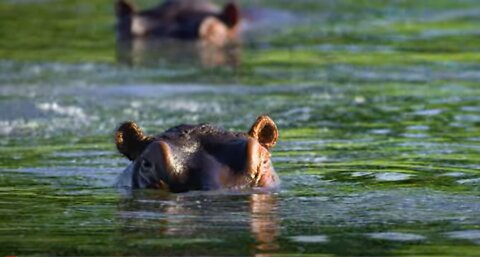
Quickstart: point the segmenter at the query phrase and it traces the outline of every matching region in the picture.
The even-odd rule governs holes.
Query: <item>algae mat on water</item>
[[[242,6],[260,6],[288,13],[289,22],[268,22],[252,32],[239,51],[239,63],[234,67],[205,68],[196,60],[155,57],[147,62],[117,63],[112,1],[8,0],[0,2],[0,178],[0,254],[24,256],[174,255],[221,256],[480,256],[480,71],[480,1],[423,1],[241,1]],[[151,134],[181,123],[211,122],[233,130],[246,130],[255,116],[266,112],[275,119],[280,130],[280,139],[271,156],[283,183],[278,192],[268,194],[256,192],[196,192],[173,195],[155,191],[119,192],[111,187],[115,178],[128,163],[115,152],[112,133],[121,120],[135,120]],[[139,1],[142,8],[156,4],[154,0]]]

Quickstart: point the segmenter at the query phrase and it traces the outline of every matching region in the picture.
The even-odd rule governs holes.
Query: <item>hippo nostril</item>
[[[141,166],[143,170],[150,170],[153,166],[153,164],[149,161],[145,159],[143,159],[141,163]]]

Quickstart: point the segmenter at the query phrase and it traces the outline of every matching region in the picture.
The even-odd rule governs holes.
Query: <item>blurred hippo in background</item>
[[[138,10],[130,0],[117,0],[116,8],[117,23],[116,27],[117,39],[117,58],[119,62],[134,65],[154,65],[163,59],[170,63],[194,63],[198,61],[201,66],[208,67],[213,67],[226,65],[231,66],[238,66],[241,52],[239,42],[245,30],[250,30],[255,27],[261,27],[267,23],[273,24],[289,21],[289,15],[284,12],[261,8],[240,8],[235,2],[227,2],[222,7],[207,0],[168,0],[150,9]]]
[[[240,11],[238,7],[235,3],[228,3],[222,8],[206,0],[168,0],[158,6],[152,8],[147,10],[137,11],[135,6],[129,0],[118,0],[116,4],[117,26],[117,37],[121,40],[135,38],[171,38],[191,40],[194,39],[200,39],[211,43],[218,46],[224,45],[237,36],[237,28],[240,21]]]
[[[117,187],[160,189],[173,192],[184,192],[192,190],[207,190],[228,189],[237,190],[251,188],[274,188],[278,186],[280,181],[272,165],[270,158],[270,151],[274,146],[278,138],[278,130],[272,119],[267,116],[259,116],[251,127],[248,133],[230,132],[208,124],[194,125],[180,125],[169,129],[157,136],[146,136],[134,122],[125,122],[118,129],[115,136],[117,149],[132,162],[117,179]]]

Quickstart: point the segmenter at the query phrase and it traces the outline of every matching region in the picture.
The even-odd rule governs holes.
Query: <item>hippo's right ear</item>
[[[125,122],[118,128],[115,134],[115,138],[117,149],[121,153],[130,160],[135,160],[154,139],[151,137],[145,136],[141,129],[140,129],[136,123],[132,122]]]
[[[121,18],[132,15],[133,14],[136,12],[136,9],[133,3],[132,3],[128,0],[117,0],[115,8],[116,10],[116,14],[118,18]]]
[[[261,145],[270,150],[275,145],[279,135],[278,130],[275,123],[270,117],[266,115],[261,115],[263,116],[259,116],[252,126],[248,134],[250,136],[258,140]]]
[[[220,15],[220,20],[221,20],[228,26],[226,27],[232,28],[236,26],[240,21],[240,10],[238,6],[235,2],[228,2],[224,7]]]

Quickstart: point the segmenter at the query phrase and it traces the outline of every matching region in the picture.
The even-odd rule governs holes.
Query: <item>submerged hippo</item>
[[[232,2],[219,6],[207,0],[166,0],[158,6],[144,10],[138,10],[131,0],[117,0],[115,5],[117,20],[116,30],[117,38],[117,45],[116,49],[117,61],[124,64],[136,66],[154,66],[164,63],[199,65],[206,67],[219,67],[226,66],[236,68],[241,64],[242,41],[253,42],[261,35],[270,34],[279,29],[284,29],[286,25],[294,21],[292,14],[288,12],[269,8],[255,7],[240,7]]]
[[[146,136],[134,122],[125,122],[118,129],[115,136],[117,149],[132,162],[118,178],[117,185],[121,187],[162,189],[173,192],[183,192],[191,190],[238,189],[255,187],[268,188],[275,188],[279,183],[279,179],[271,163],[269,150],[275,145],[278,137],[278,131],[274,122],[267,116],[259,116],[247,133],[230,132],[208,124],[194,125],[181,125],[171,128],[157,136]]]
[[[227,3],[223,9],[207,0],[168,0],[158,6],[152,8],[147,10],[137,11],[135,6],[128,0],[117,0],[116,6],[117,26],[117,36],[119,40],[138,38],[165,38],[188,39],[200,39],[211,42],[216,45],[223,45],[231,39],[236,37],[237,31],[237,26],[240,20],[240,11],[236,4],[232,3]]]

